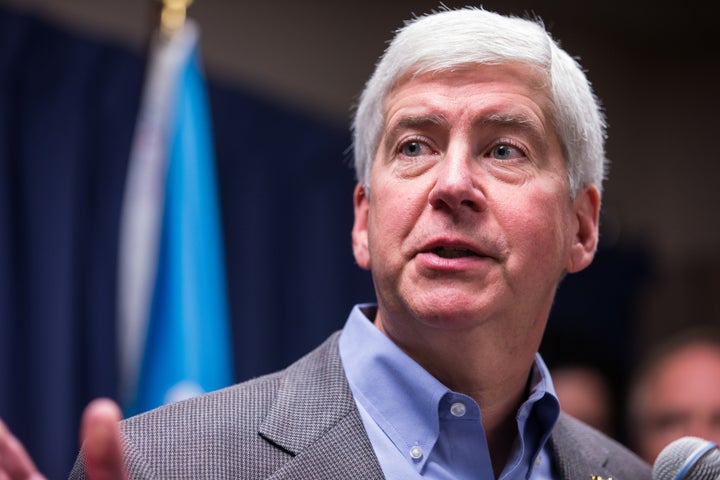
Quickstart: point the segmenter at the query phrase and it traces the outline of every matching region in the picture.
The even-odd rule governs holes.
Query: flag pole
[[[160,29],[162,34],[165,38],[169,38],[184,26],[186,18],[187,10],[193,0],[162,0],[162,7],[160,19]]]

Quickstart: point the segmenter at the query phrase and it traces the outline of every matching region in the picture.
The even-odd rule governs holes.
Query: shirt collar
[[[401,452],[409,452],[412,447],[419,446],[424,452],[430,452],[439,435],[438,405],[441,399],[449,390],[406,354],[368,320],[362,309],[375,308],[371,305],[358,305],[353,309],[340,337],[340,353],[348,380],[356,399]]]
[[[372,303],[354,306],[340,337],[340,353],[348,380],[356,399],[393,443],[400,452],[408,452],[414,446],[418,446],[425,452],[431,452],[439,436],[439,425],[438,412],[442,397],[463,395],[451,391],[425,370],[375,327],[366,312],[372,313],[376,307]],[[546,442],[559,415],[559,405],[548,369],[538,353],[534,362],[530,380],[528,397],[517,412],[518,438],[505,470],[513,470],[525,464],[530,471],[536,457]],[[418,468],[430,455],[425,455]]]
[[[535,357],[531,373],[528,397],[519,408],[517,414],[518,435],[511,457],[508,461],[504,471],[500,478],[505,478],[505,472],[512,471],[519,468],[527,468],[527,478],[529,478],[538,456],[548,440],[560,413],[560,406],[554,389],[549,370],[538,352]]]

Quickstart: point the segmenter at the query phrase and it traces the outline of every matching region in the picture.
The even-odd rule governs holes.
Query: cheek
[[[407,206],[399,202],[386,202],[381,208],[371,209],[369,216],[368,229],[368,235],[371,251],[381,249],[388,253],[392,253],[398,250],[404,238],[406,238],[412,227],[412,223]]]
[[[420,195],[401,185],[393,184],[372,190],[375,197],[371,198],[369,222],[375,232],[375,236],[391,241],[406,235],[411,231],[423,209],[427,204],[427,200]],[[378,199],[378,201],[371,200]]]
[[[368,240],[370,256],[370,266],[376,276],[397,276],[406,263],[412,253],[413,246],[417,243],[419,219],[427,205],[427,201],[419,195],[408,193],[400,186],[394,185],[390,188],[374,189],[371,194],[380,201],[375,202],[371,200],[368,218]]]
[[[517,254],[516,258],[524,264],[534,264],[538,273],[546,276],[550,270],[557,270],[558,274],[563,270],[569,250],[570,241],[569,236],[569,210],[557,201],[557,196],[542,191],[531,195],[514,194],[509,202],[499,208],[500,212],[498,216],[503,219],[504,227],[510,247]]]
[[[402,214],[401,204],[394,202],[384,200],[374,204],[371,201],[371,207],[368,214],[368,243],[369,247],[371,264],[374,266],[380,266],[388,261],[387,257],[397,250],[397,243],[401,234],[401,230],[402,220],[397,220]],[[374,191],[373,194],[378,193]]]

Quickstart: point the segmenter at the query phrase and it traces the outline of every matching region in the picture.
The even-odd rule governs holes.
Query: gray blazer
[[[338,350],[337,332],[315,350],[284,370],[193,399],[169,405],[123,421],[122,428],[130,477],[139,479],[384,479],[383,474],[365,431],[344,373]],[[649,466],[616,442],[574,419],[562,414],[552,434],[552,448],[557,468],[563,479],[590,480],[592,475],[615,480],[642,480],[651,478]],[[82,454],[76,463],[70,478],[84,478]]]

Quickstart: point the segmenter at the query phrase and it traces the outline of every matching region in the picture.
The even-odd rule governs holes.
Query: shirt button
[[[415,460],[419,460],[423,455],[423,451],[421,447],[417,446],[413,446],[410,450],[409,453],[411,457]]]
[[[451,414],[456,417],[461,417],[465,415],[466,413],[466,406],[461,402],[456,402],[451,405],[450,410]]]

